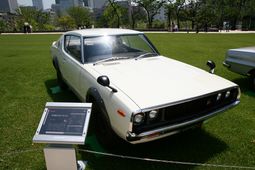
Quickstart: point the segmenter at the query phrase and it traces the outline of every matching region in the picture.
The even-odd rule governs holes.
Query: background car
[[[211,73],[181,62],[160,55],[158,51],[145,35],[141,32],[124,29],[86,29],[67,32],[57,41],[52,43],[51,52],[54,66],[56,70],[59,83],[63,87],[67,86],[83,101],[93,103],[92,114],[96,119],[95,125],[102,137],[101,141],[108,144],[114,144],[116,135],[133,144],[151,141],[175,134],[195,126],[200,125],[206,120],[227,109],[239,104],[240,92],[238,85],[216,75],[212,74],[214,66],[213,62],[208,62]]]
[[[231,49],[227,51],[225,62],[224,60],[223,65],[229,69],[231,71],[242,75],[249,76],[253,79],[252,80],[253,87],[255,90],[255,47],[244,47],[246,48]]]

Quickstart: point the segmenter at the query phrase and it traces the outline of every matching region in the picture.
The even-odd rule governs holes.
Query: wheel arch
[[[54,68],[57,70],[59,70],[59,66],[57,57],[55,55],[52,60]]]
[[[91,87],[87,92],[85,100],[86,102],[90,102],[92,103],[92,107],[93,109],[93,104],[94,104],[99,107],[100,108],[98,108],[104,117],[107,122],[110,126],[111,127],[110,121],[107,110],[106,109],[104,102],[99,92],[96,87]],[[92,111],[93,113],[93,110]]]

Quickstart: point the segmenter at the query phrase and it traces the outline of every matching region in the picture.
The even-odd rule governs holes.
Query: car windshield
[[[108,36],[92,37],[88,37],[84,38],[84,51],[85,61],[88,62],[92,62],[109,61],[119,59],[137,58],[154,56],[157,55],[157,52],[153,47],[147,40],[144,35],[140,34],[136,34],[138,35],[124,35]]]

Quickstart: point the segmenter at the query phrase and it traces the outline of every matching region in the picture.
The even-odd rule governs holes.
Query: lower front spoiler
[[[137,134],[130,132],[127,133],[126,140],[130,142],[131,143],[141,143],[150,141],[154,140],[168,136],[175,134],[188,129],[192,127],[202,123],[204,121],[216,115],[221,112],[231,108],[235,106],[240,103],[239,99],[231,104],[208,114],[204,116],[191,120],[181,123],[168,126],[145,132],[143,132],[139,134]]]

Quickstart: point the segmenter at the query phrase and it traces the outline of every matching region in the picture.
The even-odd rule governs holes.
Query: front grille
[[[151,121],[148,117],[148,114],[145,114],[145,120],[142,124],[133,126],[133,132],[138,134],[147,131],[155,129],[161,127],[169,126],[181,123],[195,119],[204,116],[208,115],[212,112],[231,104],[232,103],[236,101],[238,94],[238,88],[234,88],[230,90],[228,90],[220,91],[201,98],[196,99],[182,103],[163,108],[159,109],[159,114],[157,118],[157,119]],[[230,96],[227,98],[225,98],[226,91],[230,91]],[[217,101],[217,96],[220,92],[222,95],[221,99]]]

